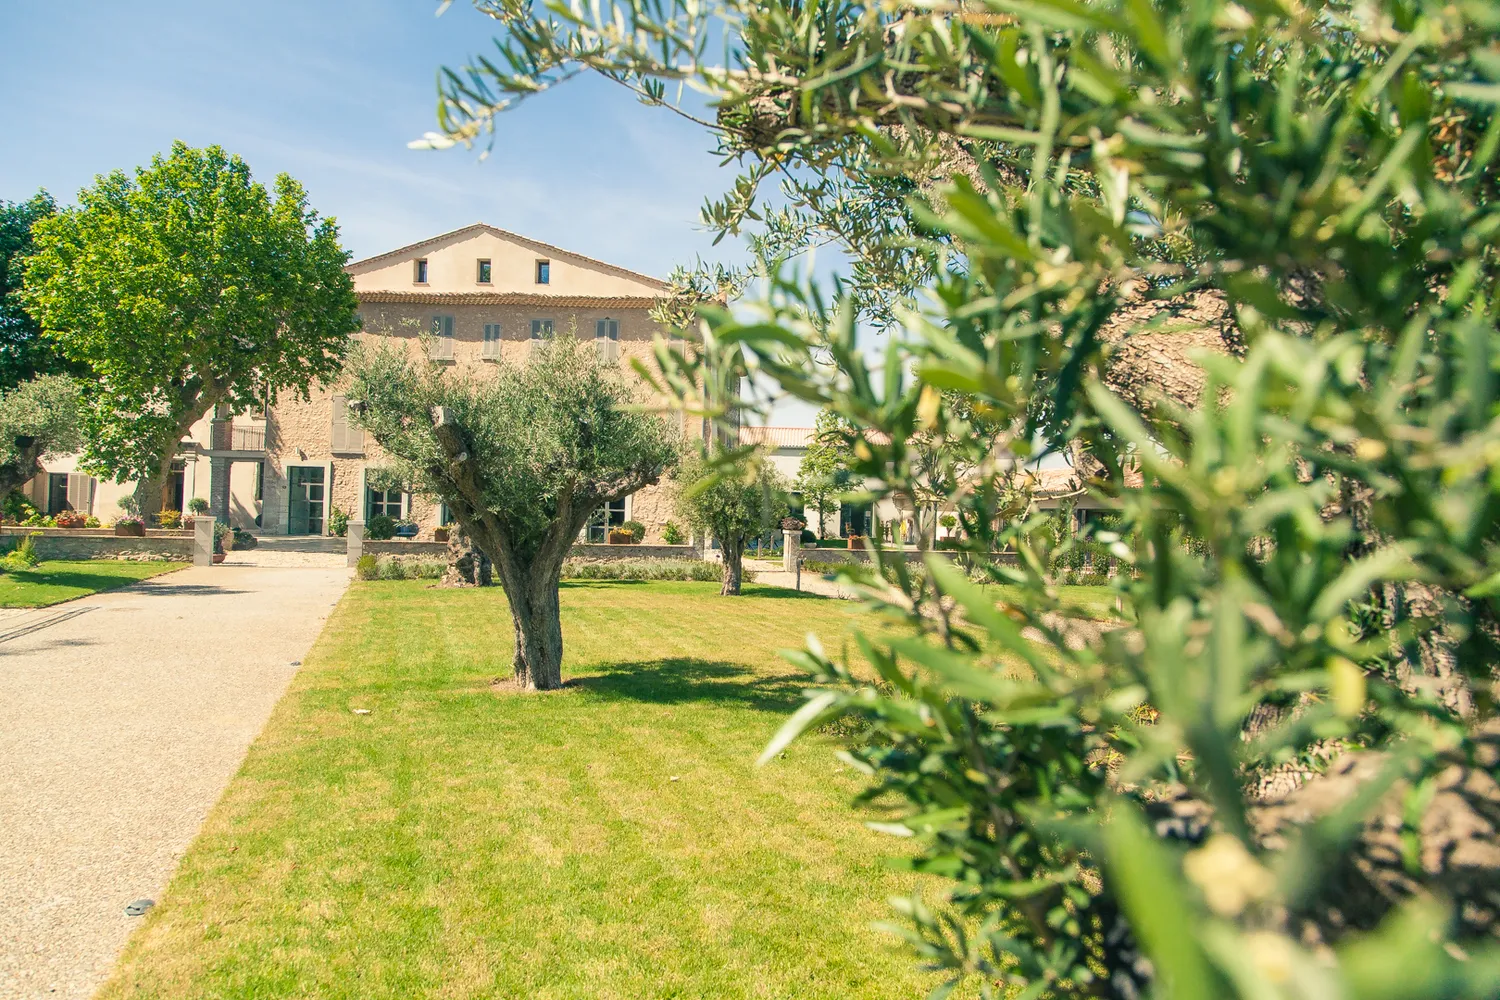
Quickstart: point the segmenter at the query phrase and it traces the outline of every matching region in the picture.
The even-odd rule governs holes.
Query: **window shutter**
[[[94,488],[94,479],[89,475],[74,473],[69,475],[67,490],[68,501],[73,510],[86,514],[91,513]]]
[[[330,445],[332,453],[341,453],[347,451],[347,410],[346,397],[335,394],[332,398],[331,413],[331,440]]]
[[[485,324],[484,329],[484,339],[482,347],[482,357],[492,359],[501,357],[501,345],[502,333],[500,324]]]
[[[607,321],[602,319],[596,321],[596,339],[604,339],[607,335]]]

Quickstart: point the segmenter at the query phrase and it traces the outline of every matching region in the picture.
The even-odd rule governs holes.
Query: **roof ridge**
[[[657,286],[663,290],[667,288],[667,282],[656,277],[555,245],[551,244],[480,221],[440,234],[423,239],[393,250],[351,262],[345,266],[346,270],[382,261],[388,258],[396,258],[427,245],[477,230],[487,231],[499,236],[524,243],[557,254],[578,259],[621,273]]]

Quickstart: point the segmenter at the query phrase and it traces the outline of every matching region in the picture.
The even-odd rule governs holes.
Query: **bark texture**
[[[743,573],[743,556],[745,541],[742,536],[729,539],[719,539],[723,565],[721,596],[738,596],[741,592]]]

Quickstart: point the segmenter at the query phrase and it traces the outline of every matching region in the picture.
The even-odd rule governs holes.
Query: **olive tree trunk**
[[[721,596],[733,596],[740,595],[743,575],[743,554],[745,546],[745,538],[741,533],[728,538],[719,539],[723,563]]]

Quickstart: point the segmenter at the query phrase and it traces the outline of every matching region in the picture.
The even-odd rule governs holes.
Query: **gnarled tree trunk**
[[[719,539],[723,564],[721,596],[734,596],[740,594],[743,574],[743,554],[746,541],[741,534],[727,539],[723,538]]]
[[[523,688],[534,690],[553,690],[562,686],[561,669],[563,646],[560,618],[559,588],[561,560],[554,565],[544,565],[534,561],[513,583],[502,570],[502,575],[515,629],[515,653],[513,663],[515,682]]]

